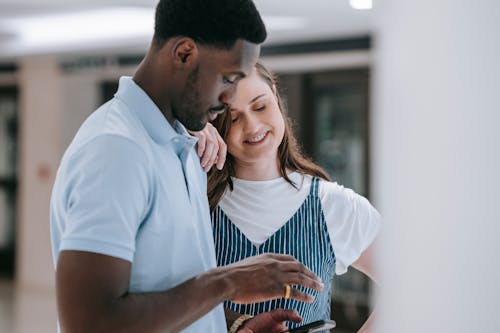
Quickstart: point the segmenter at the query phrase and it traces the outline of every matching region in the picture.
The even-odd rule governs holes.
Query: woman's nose
[[[247,113],[244,117],[244,132],[247,133],[251,134],[256,132],[258,128],[259,124],[258,118],[253,114],[251,113]]]

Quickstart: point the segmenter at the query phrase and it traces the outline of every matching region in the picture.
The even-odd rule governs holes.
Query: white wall
[[[407,1],[380,0],[377,4],[377,22],[374,93],[375,100],[373,120],[373,176],[376,201],[382,212],[385,222],[379,265],[383,283],[380,302],[382,315],[378,332],[500,332],[500,258],[500,212],[498,208],[500,184],[500,107],[498,98],[500,73],[500,5],[499,1],[431,0]]]

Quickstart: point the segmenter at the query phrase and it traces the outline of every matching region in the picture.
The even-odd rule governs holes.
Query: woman
[[[288,298],[285,285],[284,297],[269,302],[246,305],[226,302],[225,308],[240,314],[255,315],[275,309],[295,309],[303,319],[303,323],[330,318],[330,288],[334,276],[346,273],[348,266],[353,266],[375,280],[372,264],[372,245],[380,227],[380,216],[365,198],[329,180],[329,176],[318,166],[307,159],[300,153],[273,76],[263,65],[257,64],[254,72],[239,82],[234,99],[227,111],[216,119],[213,124],[227,144],[228,157],[222,170],[210,170],[208,180],[208,191],[218,265],[227,265],[252,255],[270,252],[290,254],[306,265],[322,279],[325,287],[321,292],[298,288],[290,292],[306,291],[316,297],[312,303],[297,302]],[[369,331],[369,319],[359,332]],[[290,328],[297,327],[299,323],[291,323]]]

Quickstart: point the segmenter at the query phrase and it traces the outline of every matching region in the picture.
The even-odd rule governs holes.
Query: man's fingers
[[[303,276],[308,278],[322,285],[322,282],[320,278],[313,272],[304,265],[297,261],[293,262],[287,262],[280,264],[282,265],[281,267],[282,271],[288,272],[294,274],[298,276]]]
[[[312,278],[304,274],[300,273],[288,273],[286,280],[288,284],[293,285],[298,285],[311,289],[318,291],[319,291],[323,290],[324,286],[324,284],[316,278]]]
[[[242,289],[240,294],[235,296],[232,301],[236,303],[253,303],[278,298],[284,298],[286,295],[293,299],[304,302],[311,302],[315,299],[313,296],[301,291],[304,288],[317,291],[324,290],[324,285],[320,278],[298,261],[292,256],[280,254],[263,254],[258,256],[248,258],[240,262],[232,264],[236,267],[240,266],[243,268],[252,267],[256,274],[264,279],[268,283],[257,283],[251,280],[245,280],[248,288]],[[246,279],[248,274],[241,275],[237,274],[238,278]],[[287,285],[291,287],[289,296],[285,288]]]
[[[295,300],[307,303],[311,303],[314,301],[315,297],[311,295],[301,291],[297,289],[292,287],[291,289],[290,298]]]
[[[292,262],[298,262],[296,258],[291,255],[283,254],[271,253],[267,253],[260,256],[265,257],[281,261]]]

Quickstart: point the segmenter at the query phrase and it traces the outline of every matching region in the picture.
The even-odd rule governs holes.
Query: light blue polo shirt
[[[188,135],[183,126],[176,120],[174,129],[144,91],[129,77],[122,77],[115,97],[95,111],[83,124],[62,158],[52,193],[50,215],[53,260],[56,265],[60,250],[77,250],[93,252],[120,258],[132,262],[132,268],[129,292],[133,293],[144,292],[165,291],[200,273],[216,267],[215,255],[206,190],[206,175],[201,167],[194,147],[196,139]],[[220,305],[182,332],[209,332],[218,333],[227,331],[222,305]]]

